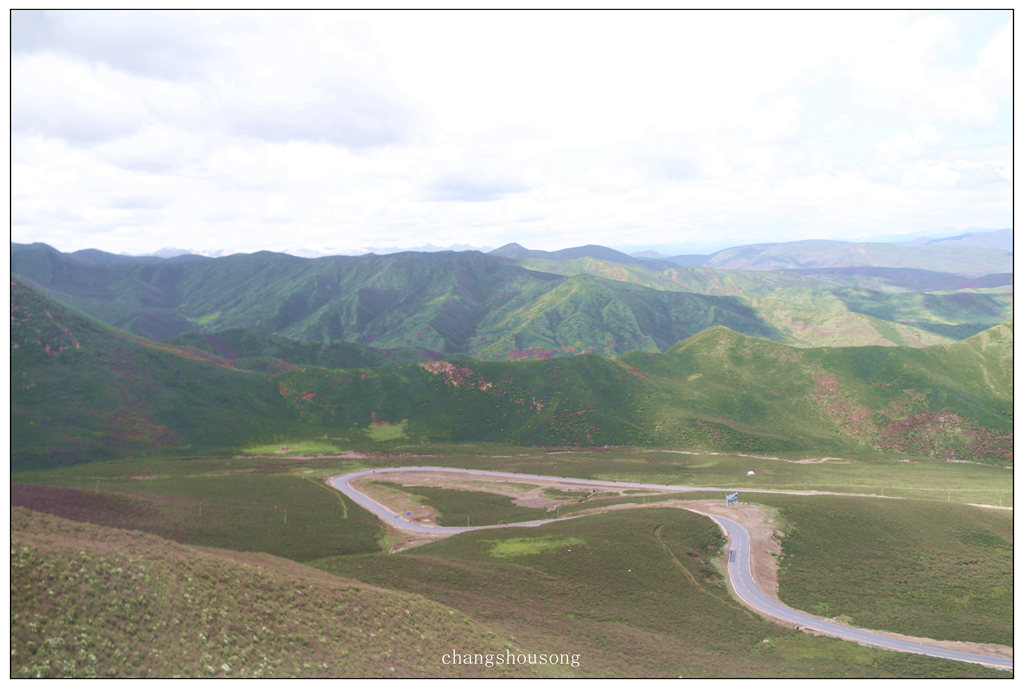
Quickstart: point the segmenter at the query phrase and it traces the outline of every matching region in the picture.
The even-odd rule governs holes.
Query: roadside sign
[[[735,493],[728,494],[726,497],[727,504],[731,504],[738,501],[738,493],[734,492]]]

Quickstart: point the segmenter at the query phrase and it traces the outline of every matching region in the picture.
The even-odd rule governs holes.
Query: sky
[[[810,239],[940,236],[1012,226],[1012,16],[1010,11],[520,11],[30,11],[11,15],[11,241],[44,242],[66,252],[92,247],[115,253],[148,254],[171,246],[211,255],[266,250],[312,255],[431,246],[498,247],[510,242],[546,251],[587,244],[672,253],[704,252],[732,245]]]

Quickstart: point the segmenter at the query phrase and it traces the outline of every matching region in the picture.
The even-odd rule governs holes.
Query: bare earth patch
[[[578,492],[580,501],[590,495],[600,495],[617,496],[622,493],[622,489],[611,487],[573,486],[557,481],[532,480],[528,485],[525,480],[516,480],[501,478],[490,479],[482,476],[471,476],[461,477],[443,472],[416,471],[407,473],[393,472],[387,474],[387,481],[406,486],[417,486],[438,487],[447,489],[482,492],[509,497],[519,506],[534,508],[542,508],[552,512],[558,505],[566,503],[566,499],[555,499],[544,495],[545,488],[555,488],[565,492]],[[364,492],[363,486],[370,480],[365,478],[353,481],[353,486]],[[391,506],[387,499],[377,499],[386,505]],[[576,501],[569,497],[568,501]]]

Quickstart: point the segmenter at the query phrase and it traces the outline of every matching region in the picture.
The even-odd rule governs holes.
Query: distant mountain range
[[[746,245],[724,249],[707,255],[693,254],[667,256],[652,251],[630,254],[599,246],[591,245],[551,252],[525,249],[518,244],[512,243],[495,250],[490,254],[516,261],[533,260],[570,260],[584,257],[628,265],[638,264],[654,270],[662,270],[674,267],[707,267],[719,269],[761,271],[795,269],[870,267],[912,268],[970,275],[980,275],[1012,271],[1012,229],[989,232],[979,232],[937,239],[919,239],[904,243],[858,242],[815,240]]]
[[[595,245],[552,252],[532,251],[513,243],[486,254],[474,251],[303,258],[267,252],[212,258],[185,254],[169,258],[119,256],[92,249],[64,254],[44,244],[12,244],[12,272],[62,301],[116,327],[159,342],[190,333],[209,335],[239,329],[305,342],[349,343],[397,352],[399,357],[506,359],[545,358],[592,352],[611,357],[635,350],[658,352],[707,328],[720,325],[750,335],[801,346],[893,345],[924,346],[965,338],[1008,319],[1012,308],[1012,252],[985,246],[966,248],[958,238],[923,247],[833,242],[800,242],[742,247],[710,255],[701,267],[681,267],[668,260],[647,260]],[[938,271],[927,266],[957,266],[955,271]]]

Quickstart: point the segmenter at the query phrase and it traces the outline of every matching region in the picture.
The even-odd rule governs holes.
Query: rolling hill
[[[795,348],[714,326],[673,346],[665,354],[632,352],[614,360],[588,355],[525,362],[443,361],[337,370],[306,366],[267,375],[238,369],[226,359],[192,349],[150,342],[101,324],[17,282],[12,287],[12,467],[79,462],[136,454],[217,451],[257,442],[345,434],[368,440],[383,423],[394,429],[388,435],[418,441],[495,441],[528,444],[647,444],[721,450],[889,452],[1002,463],[1012,460],[1012,327],[1006,323],[961,342],[918,349],[899,347]]]
[[[239,328],[212,333],[185,333],[168,340],[167,344],[209,353],[222,358],[235,367],[262,372],[280,372],[298,366],[317,366],[327,368],[355,368],[374,367],[438,359],[438,353],[422,349],[388,349],[344,342],[303,342],[277,335],[267,334]]]

